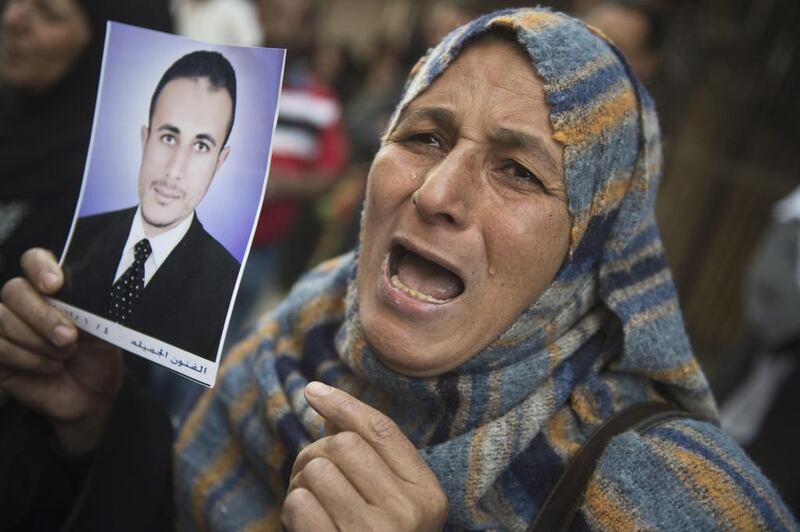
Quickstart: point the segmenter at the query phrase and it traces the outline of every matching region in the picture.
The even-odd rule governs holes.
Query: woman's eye
[[[542,182],[534,173],[524,166],[514,161],[509,161],[506,165],[506,171],[516,179],[520,181],[529,183],[540,186],[543,186]]]
[[[441,143],[437,136],[432,133],[417,133],[408,137],[408,141],[411,142],[428,146],[437,147],[441,147]]]

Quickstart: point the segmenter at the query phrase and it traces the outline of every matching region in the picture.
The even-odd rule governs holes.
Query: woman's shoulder
[[[776,490],[736,442],[712,423],[686,418],[663,423],[641,434],[630,430],[614,438],[604,452],[588,485],[581,515],[591,528],[614,529],[624,528],[647,529],[743,529],[796,530],[799,526]]]

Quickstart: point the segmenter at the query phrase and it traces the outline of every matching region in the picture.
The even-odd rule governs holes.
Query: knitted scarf
[[[390,371],[378,360],[365,340],[360,321],[356,287],[357,251],[324,264],[305,276],[286,299],[253,333],[229,354],[216,389],[206,394],[186,421],[176,445],[177,502],[180,524],[184,528],[276,527],[293,459],[304,445],[323,436],[323,420],[304,402],[303,387],[311,380],[320,380],[345,390],[392,417],[418,449],[445,488],[449,504],[449,528],[523,528],[531,522],[570,457],[603,419],[634,402],[668,399],[686,409],[713,417],[716,408],[688,342],[654,217],[654,197],[661,168],[659,131],[653,103],[615,48],[596,31],[567,16],[541,9],[517,9],[492,12],[454,31],[416,65],[388,130],[402,109],[433,82],[477,36],[497,29],[513,34],[543,82],[555,138],[562,145],[572,227],[570,250],[554,281],[493,343],[454,371],[431,378],[409,378]]]

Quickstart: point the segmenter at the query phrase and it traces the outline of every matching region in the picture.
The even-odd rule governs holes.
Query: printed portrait
[[[168,361],[173,358],[169,353],[184,351],[210,362],[216,361],[264,190],[282,66],[283,51],[206,45],[182,38],[112,23],[108,35],[92,138],[80,200],[68,245],[62,259],[67,281],[59,300],[147,338],[132,345]],[[128,333],[119,343],[130,350]]]

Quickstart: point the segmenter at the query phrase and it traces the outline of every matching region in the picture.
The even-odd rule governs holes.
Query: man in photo
[[[166,70],[155,89],[151,100],[148,125],[141,129],[142,155],[138,181],[139,204],[126,209],[79,218],[64,263],[68,281],[59,297],[67,303],[109,319],[210,360],[215,360],[221,334],[240,265],[234,257],[204,229],[195,211],[230,152],[227,142],[234,122],[236,99],[236,74],[227,59],[217,52],[196,51],[182,57]]]

